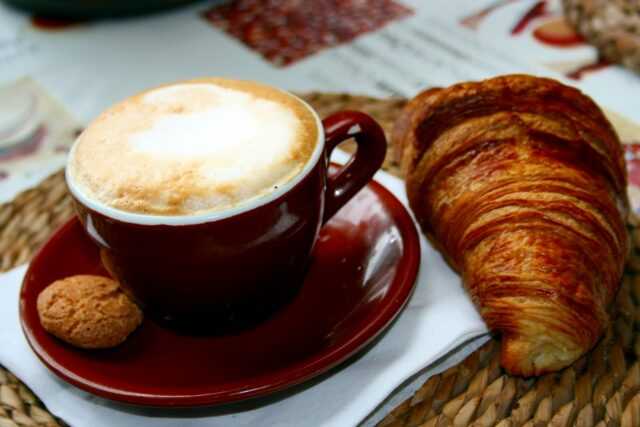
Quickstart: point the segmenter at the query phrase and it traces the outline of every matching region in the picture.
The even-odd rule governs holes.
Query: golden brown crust
[[[37,306],[41,324],[49,332],[61,339],[75,346],[90,349],[113,347],[123,342],[142,322],[142,314],[139,308],[121,291],[118,283],[111,279],[99,276],[85,275],[76,275],[56,281],[43,290],[38,297]]]
[[[391,136],[391,140],[395,142],[393,145],[393,150],[394,159],[397,163],[402,164],[402,160],[404,153],[404,145],[400,141],[410,129],[414,120],[414,114],[418,114],[420,110],[420,106],[426,99],[441,90],[437,87],[435,88],[430,88],[418,94],[418,95],[407,102],[394,124]]]
[[[622,149],[615,131],[594,102],[576,90],[552,80],[520,75],[511,75],[424,93],[411,102],[394,132],[394,142],[402,147],[402,163],[410,205],[423,230],[435,240],[450,262],[462,275],[467,288],[489,327],[503,335],[502,365],[513,374],[534,375],[562,368],[576,359],[595,344],[608,320],[606,309],[617,291],[629,245],[625,221],[628,210],[626,195],[626,173]]]

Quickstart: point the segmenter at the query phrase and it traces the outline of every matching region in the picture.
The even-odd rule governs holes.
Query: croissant
[[[510,75],[479,82],[457,84],[448,88],[425,91],[409,102],[395,124],[392,136],[405,178],[410,206],[423,231],[462,277],[465,287],[489,328],[501,335],[501,364],[510,374],[528,376],[559,370],[575,361],[597,342],[608,322],[607,310],[619,287],[630,245],[626,224],[629,206],[626,194],[626,172],[622,147],[614,130],[597,105],[580,91],[552,80],[522,75]]]

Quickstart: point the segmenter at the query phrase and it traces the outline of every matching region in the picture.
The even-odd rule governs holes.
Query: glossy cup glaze
[[[262,320],[293,297],[301,285],[320,227],[367,183],[382,164],[386,150],[385,136],[379,125],[367,115],[357,112],[340,112],[329,117],[321,123],[314,111],[318,128],[318,139],[313,155],[300,174],[281,188],[258,200],[229,210],[196,216],[162,216],[138,214],[119,211],[91,200],[81,193],[67,176],[67,182],[74,200],[77,213],[85,231],[100,248],[103,264],[147,313],[176,327],[185,327],[190,330],[202,328],[208,332],[217,327],[240,327]],[[333,149],[342,142],[352,137],[357,141],[358,149],[352,159],[334,175],[327,177],[328,160]]]

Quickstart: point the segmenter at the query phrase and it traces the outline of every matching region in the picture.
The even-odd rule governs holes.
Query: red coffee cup
[[[253,202],[229,210],[194,216],[164,216],[140,214],[117,210],[95,202],[80,191],[67,173],[67,182],[74,200],[77,213],[87,233],[100,248],[105,267],[122,285],[125,290],[153,317],[193,329],[197,327],[212,330],[231,320],[240,325],[263,319],[292,298],[301,286],[320,228],[369,181],[382,164],[386,151],[386,141],[382,129],[372,118],[362,113],[346,111],[335,114],[320,122],[316,113],[309,107],[316,118],[318,139],[314,152],[301,173],[277,190]],[[351,160],[334,174],[328,176],[330,154],[338,144],[353,137],[359,147]]]

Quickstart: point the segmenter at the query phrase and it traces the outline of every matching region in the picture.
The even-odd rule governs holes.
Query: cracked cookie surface
[[[121,343],[141,324],[143,316],[141,311],[121,290],[118,282],[106,277],[90,275],[76,275],[55,281],[42,291],[38,297],[37,305],[40,321],[45,330],[66,342],[78,347],[89,349],[107,348],[116,346]]]

